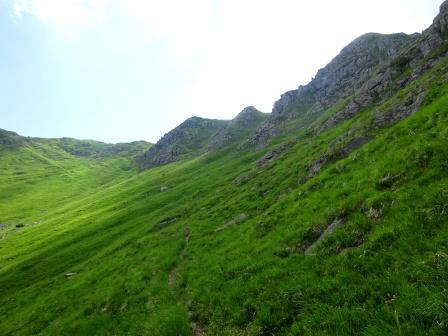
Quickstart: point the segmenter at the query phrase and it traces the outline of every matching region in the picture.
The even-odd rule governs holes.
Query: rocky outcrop
[[[259,111],[252,106],[244,108],[234,119],[229,121],[223,120],[213,120],[196,117],[188,119],[177,127],[165,135],[152,147],[143,155],[137,158],[137,162],[140,168],[143,169],[162,165],[179,160],[184,157],[189,155],[200,154],[212,150],[220,149],[227,146],[240,144],[245,142],[254,131],[267,119],[268,115]]]
[[[365,135],[352,138],[344,143],[338,145],[332,148],[326,153],[311,163],[308,169],[308,179],[312,178],[320,172],[324,165],[331,162],[335,162],[346,157],[351,153],[369,142],[373,140],[373,136]]]
[[[324,68],[319,70],[314,79],[308,84],[297,89],[284,93],[274,105],[270,118],[261,126],[250,140],[251,144],[261,148],[273,137],[283,132],[285,127],[281,127],[285,120],[302,117],[308,123],[316,118],[322,112],[339,101],[352,95],[382,66],[398,55],[402,49],[412,43],[418,35],[394,34],[388,35],[369,33],[358,38],[347,46]],[[368,97],[359,97],[358,101],[354,101],[349,108],[347,114],[361,106],[371,103]]]
[[[261,121],[259,120],[263,120],[267,115],[266,114],[261,112],[253,106],[249,106],[245,108],[231,121],[231,125],[237,125],[240,127],[250,128]]]
[[[229,121],[221,120],[214,120],[197,117],[193,117],[188,119],[171,131],[166,134],[152,147],[145,153],[137,159],[139,167],[143,169],[162,165],[179,160],[183,157],[192,154],[196,154],[204,152],[212,139],[229,125]]]
[[[258,166],[263,166],[267,164],[277,157],[281,155],[286,151],[295,145],[296,141],[288,141],[290,142],[283,143],[280,145],[271,150],[258,160],[257,163]]]
[[[440,58],[446,55],[448,50],[448,2],[444,2],[441,6],[439,15],[435,18],[433,24],[420,35],[414,33],[412,43],[406,45],[393,57],[365,82],[357,92],[354,97],[342,111],[332,116],[323,123],[320,130],[328,129],[342,121],[351,118],[364,108],[370,106],[378,105],[390,98],[392,94],[414,82],[418,79],[428,70],[435,66]],[[383,127],[403,119],[416,112],[423,101],[424,92],[411,92],[403,101],[399,102],[387,111],[375,114],[373,125],[377,127]]]
[[[448,35],[448,3],[446,0],[440,7],[440,11],[439,15],[435,18],[432,25],[423,33],[424,37],[420,43],[418,47],[423,56],[428,56],[446,42]]]
[[[425,96],[424,92],[416,95],[412,93],[407,96],[403,103],[394,106],[390,109],[384,112],[377,112],[374,116],[372,124],[375,128],[381,128],[402,120],[418,111],[423,101]]]
[[[219,132],[211,141],[208,146],[208,149],[217,149],[222,148],[230,144],[235,143],[244,144],[238,148],[241,149],[250,137],[261,125],[268,118],[268,114],[261,112],[252,106],[248,106],[241,111],[236,117],[229,122],[228,126]]]
[[[341,51],[341,53],[326,67],[318,71],[316,77],[310,84],[313,89],[315,97],[318,103],[313,106],[312,112],[320,112],[323,108],[327,108],[332,104],[351,95],[363,86],[363,85],[381,65],[384,65],[397,56],[403,48],[410,44],[418,35],[395,34],[387,35],[372,33],[368,33],[356,39]]]

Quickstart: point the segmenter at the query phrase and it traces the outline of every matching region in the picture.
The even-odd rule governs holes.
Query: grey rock
[[[343,145],[338,148],[334,148],[329,152],[323,155],[316,160],[311,163],[308,169],[308,178],[312,178],[317,175],[325,164],[339,160],[348,156],[352,152],[357,149],[361,147],[372,140],[373,136],[365,135],[363,136],[358,136],[353,138],[348,141]]]
[[[380,104],[389,98],[394,92],[405,87],[418,79],[428,70],[436,65],[441,56],[447,55],[443,44],[447,42],[448,36],[448,2],[444,2],[441,6],[440,14],[435,18],[433,24],[421,34],[416,34],[412,35],[413,39],[406,45],[402,48],[400,52],[393,57],[371,78],[357,91],[355,97],[349,103],[344,110],[337,114],[332,116],[321,125],[320,131],[330,128],[342,121],[353,117],[361,110],[366,107]],[[414,97],[408,97],[401,105],[397,105],[386,113],[377,113],[372,124],[376,127],[383,127],[392,123],[403,119],[417,111],[421,104],[423,97],[420,93],[414,94]],[[407,73],[409,69],[409,74],[400,80],[394,80],[397,76]]]
[[[223,226],[216,229],[215,228],[215,232],[219,232],[223,230],[232,226],[237,225],[241,223],[247,219],[248,217],[246,214],[242,213],[234,218]]]
[[[177,217],[169,217],[165,218],[158,223],[158,224],[162,226],[166,226],[177,221]]]
[[[377,112],[374,116],[372,123],[375,128],[379,128],[387,126],[404,119],[418,111],[423,101],[425,96],[425,92],[417,94],[412,93],[407,96],[403,104],[395,106],[389,110],[384,112]]]
[[[233,183],[237,185],[241,185],[243,184],[249,180],[249,176],[247,175],[241,175],[234,179]]]
[[[419,48],[423,56],[427,56],[431,53],[437,50],[443,43],[447,39],[448,33],[448,2],[446,1],[441,4],[439,13],[434,20],[432,25],[423,33],[424,37],[420,43]]]
[[[315,242],[310,245],[304,252],[305,255],[312,255],[316,248],[320,243],[326,237],[332,233],[338,228],[342,226],[345,222],[345,218],[341,217],[342,218],[337,218],[333,220],[331,224],[325,229]]]
[[[257,165],[259,166],[263,166],[265,165],[273,159],[278,156],[282,154],[296,143],[295,141],[291,141],[284,143],[276,147],[267,153],[257,161]]]
[[[214,120],[197,117],[193,117],[188,119],[171,131],[166,134],[153,146],[145,153],[141,156],[137,158],[137,164],[143,169],[162,165],[179,160],[186,155],[199,154],[206,150],[206,146],[215,135],[229,124],[229,121],[221,120]]]
[[[328,162],[330,161],[330,157],[326,154],[316,160],[311,163],[308,170],[308,178],[312,178],[318,174],[323,166]]]
[[[227,127],[226,127],[214,136],[207,147],[209,149],[219,149],[234,143],[239,143],[238,148],[239,150],[244,149],[247,145],[247,140],[249,139],[250,135],[254,133],[269,116],[265,113],[261,112],[252,106],[248,106],[241,111],[235,118],[231,120]]]
[[[402,49],[411,44],[418,35],[395,34],[387,35],[371,33],[360,36],[347,46],[324,68],[319,70],[310,83],[297,89],[286,92],[281,97],[274,105],[271,116],[257,131],[249,142],[259,149],[264,146],[274,137],[283,133],[287,128],[283,127],[287,120],[299,117],[304,118],[304,125],[313,121],[325,110],[342,99],[349,97],[362,88],[378,69],[398,55]],[[390,81],[391,74],[385,71],[370,84],[370,89],[360,95],[348,105],[346,110],[334,120],[329,120],[326,127],[330,127],[341,120],[351,117],[363,107],[368,105],[373,101],[376,94],[383,91]]]

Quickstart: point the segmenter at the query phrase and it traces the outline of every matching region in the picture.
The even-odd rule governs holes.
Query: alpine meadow
[[[194,335],[448,335],[448,1],[444,2],[432,25],[420,34],[364,34],[348,45],[306,85],[282,94],[271,113],[264,113],[249,105],[232,120],[219,120],[191,117],[162,137],[156,144],[141,141],[111,144],[88,140],[36,138],[0,129],[0,335]]]

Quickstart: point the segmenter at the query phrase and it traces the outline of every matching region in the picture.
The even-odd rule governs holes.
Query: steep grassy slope
[[[354,118],[318,135],[294,134],[295,145],[261,166],[257,161],[265,152],[226,150],[142,172],[123,172],[108,163],[111,175],[95,166],[88,174],[72,159],[59,166],[53,164],[64,160],[31,159],[35,166],[26,165],[30,180],[40,181],[34,185],[24,181],[21,189],[2,174],[2,220],[24,222],[24,228],[12,228],[0,242],[1,265],[0,274],[0,330],[3,335],[59,334],[98,335],[175,335],[200,334],[205,330],[212,335],[328,334],[333,335],[365,334],[444,335],[448,332],[447,288],[448,256],[448,146],[448,85],[442,84],[432,86],[420,111],[410,118],[387,129],[369,129],[373,111],[368,109]],[[343,157],[328,161],[316,174],[310,174],[310,164],[329,151],[328,144],[353,131],[367,128],[373,140]],[[2,150],[3,172],[22,165],[15,162],[19,154]],[[20,156],[36,155],[25,147]],[[31,178],[31,173],[48,175],[41,179]],[[334,230],[320,238],[332,222]],[[439,76],[435,70],[427,76]],[[27,225],[37,220],[39,225]]]
[[[225,146],[208,146],[230,123],[224,122],[203,135],[188,127],[182,135],[189,150],[177,162],[141,171],[133,165],[134,155],[143,152],[145,144],[138,143],[110,148],[102,144],[69,140],[35,140],[4,132],[0,152],[0,335],[444,335],[448,334],[448,141],[448,57],[442,40],[434,40],[434,51],[410,61],[408,55],[423,52],[407,49],[388,65],[389,74],[368,104],[353,104],[364,93],[373,93],[368,85],[306,120],[306,128],[296,124],[287,132],[271,137],[260,152],[241,146],[248,134],[246,127],[228,128],[230,137],[241,141]],[[266,117],[254,112],[256,123],[263,123]],[[289,121],[293,124],[305,119],[300,117]],[[173,142],[169,141],[164,149],[171,150]],[[448,22],[441,15],[435,22]],[[385,71],[380,71],[377,75],[384,79]]]

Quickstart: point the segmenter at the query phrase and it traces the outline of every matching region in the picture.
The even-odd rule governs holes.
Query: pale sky
[[[359,35],[369,32],[392,33],[396,32],[415,33],[427,28],[437,13],[441,0],[188,0],[0,0],[0,127],[28,136],[53,137],[66,136],[112,142],[143,140],[154,142],[188,117],[199,116],[208,118],[231,119],[246,106],[252,105],[265,112],[270,112],[274,102],[284,92],[305,84],[346,45]]]

